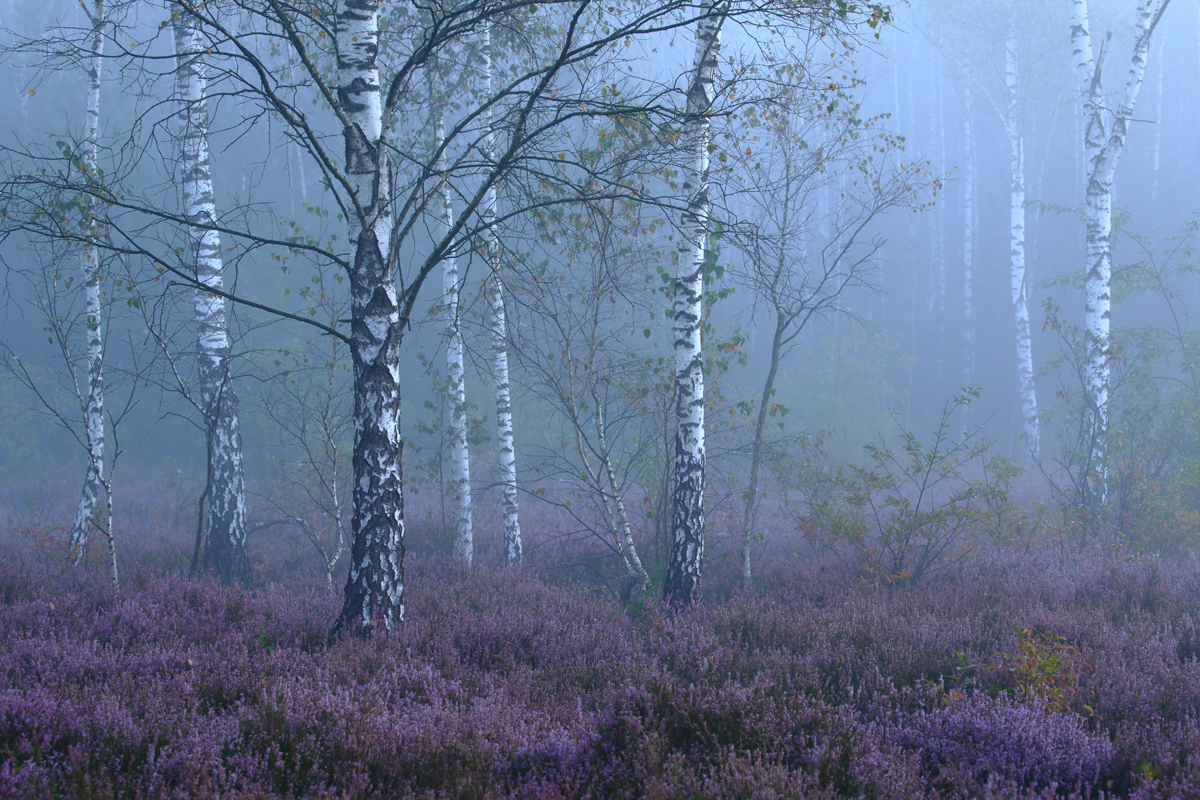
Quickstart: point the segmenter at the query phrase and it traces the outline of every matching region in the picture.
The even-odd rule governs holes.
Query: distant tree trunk
[[[98,506],[105,482],[104,388],[103,383],[104,347],[100,284],[101,278],[98,252],[94,242],[99,233],[94,199],[88,199],[84,223],[88,231],[88,240],[83,249],[81,263],[85,296],[87,370],[87,396],[84,406],[86,444],[88,451],[88,464],[75,519],[69,538],[69,552],[73,563],[79,564],[86,550],[91,527],[98,524]],[[107,12],[103,0],[97,0],[89,13],[92,29],[85,139],[81,158],[89,181],[97,180],[97,157],[99,126],[101,75]],[[115,554],[113,554],[113,582],[117,582]],[[111,519],[101,528],[105,530],[111,529]]]
[[[1155,106],[1153,134],[1153,143],[1151,185],[1151,215],[1152,226],[1157,228],[1159,215],[1157,205],[1160,182],[1161,147],[1163,128],[1163,81],[1165,69],[1165,47],[1159,46],[1158,51],[1160,56],[1157,70],[1155,92]]]
[[[304,165],[304,153],[298,144],[293,143],[293,151],[296,157],[298,178],[297,182],[302,206],[306,204],[308,199],[307,190],[306,175]]]
[[[689,76],[683,141],[687,156],[682,191],[687,207],[682,220],[684,232],[674,290],[674,324],[676,424],[672,514],[672,544],[664,587],[664,598],[675,605],[687,605],[694,601],[700,579],[704,543],[705,407],[701,334],[703,322],[703,283],[709,235],[709,162],[710,124],[708,116],[713,104],[713,90],[724,17],[721,3],[709,1],[702,6],[703,18],[697,23],[695,59]]]
[[[489,320],[492,339],[499,453],[503,512],[503,536],[505,563],[511,565],[519,563],[522,556],[522,546],[517,493],[515,449],[509,376],[507,326],[504,302],[504,283],[501,275],[500,248],[495,225],[498,213],[498,186],[491,185],[484,201],[485,251],[490,274],[488,280]],[[485,26],[482,49],[487,97],[492,95],[493,67],[491,26]],[[486,117],[487,130],[485,144],[488,160],[492,159],[495,153],[492,112],[489,107]]]
[[[963,215],[963,277],[964,283],[963,304],[964,326],[964,384],[972,387],[975,373],[975,345],[976,329],[973,276],[974,236],[974,209],[975,159],[972,112],[972,94],[969,85],[965,88],[965,110],[963,131],[964,139]]]
[[[204,558],[207,568],[225,583],[249,584],[252,576],[246,545],[246,530],[243,461],[238,399],[231,380],[229,360],[230,348],[224,299],[210,291],[196,290],[194,304],[198,335],[200,397],[207,428],[209,488],[206,507]],[[215,231],[216,211],[209,158],[205,63],[203,57],[205,49],[194,18],[179,5],[172,5],[177,65],[176,80],[179,102],[180,174],[183,187],[184,211],[189,225],[197,283],[218,291],[223,291],[223,267],[219,232]]]
[[[353,533],[350,567],[341,612],[331,631],[331,639],[345,632],[368,633],[376,629],[390,630],[403,619],[404,535],[400,422],[399,349],[402,330],[394,270],[390,268],[388,256],[392,228],[388,161],[377,63],[380,3],[376,0],[339,0],[336,11],[337,86],[339,106],[348,124],[344,127],[346,175],[351,187],[348,235],[354,254],[349,276],[351,295],[351,347],[354,375]]]
[[[1006,72],[1007,104],[1006,127],[1010,149],[1011,188],[1010,193],[1010,274],[1018,368],[1019,390],[1024,439],[1031,455],[1038,459],[1040,451],[1040,436],[1036,395],[1034,381],[1033,358],[1027,294],[1025,241],[1026,211],[1025,207],[1024,144],[1019,105],[1020,86],[1013,28],[1010,23],[1006,44]]]
[[[1134,48],[1123,93],[1115,110],[1106,103],[1103,90],[1103,70],[1108,41],[1103,42],[1097,56],[1093,52],[1087,0],[1071,0],[1071,39],[1084,127],[1083,150],[1086,179],[1085,208],[1086,236],[1085,310],[1086,359],[1084,384],[1089,451],[1085,456],[1092,496],[1088,502],[1103,504],[1106,498],[1105,436],[1107,431],[1110,370],[1112,191],[1115,174],[1144,75],[1152,33],[1171,0],[1139,0],[1135,22]]]
[[[940,386],[945,373],[945,348],[946,234],[946,202],[941,202],[936,205],[931,223],[931,293],[929,301],[929,309],[936,326],[936,340],[934,349],[936,361],[936,375]],[[935,167],[938,176],[946,173],[946,153],[944,79],[940,58],[934,62],[935,71],[934,82],[933,121],[937,144]]]
[[[467,438],[467,404],[465,390],[464,345],[459,316],[461,286],[455,256],[449,253],[442,258],[443,276],[442,312],[446,315],[447,392],[450,411],[451,468],[450,479],[453,528],[452,533],[453,553],[470,564],[473,557],[473,536],[469,448]],[[435,159],[435,170],[439,178],[432,207],[437,219],[438,240],[442,238],[453,226],[454,216],[444,152]],[[445,140],[445,103],[439,71],[442,65],[435,58],[429,65],[430,99],[434,121],[433,147],[441,149]]]

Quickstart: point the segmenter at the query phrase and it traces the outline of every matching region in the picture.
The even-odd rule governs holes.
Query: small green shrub
[[[991,455],[992,440],[981,435],[977,427],[960,436],[951,424],[955,412],[966,407],[980,395],[978,390],[966,389],[943,407],[938,425],[928,445],[912,432],[901,431],[899,449],[878,442],[866,445],[867,466],[839,466],[820,481],[809,500],[807,512],[799,516],[800,530],[806,537],[831,549],[874,581],[889,587],[918,580],[974,554],[985,531],[1009,531],[1016,512],[1010,498],[1013,482],[1023,471],[1009,458]]]

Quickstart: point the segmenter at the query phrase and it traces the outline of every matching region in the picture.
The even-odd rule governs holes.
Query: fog
[[[1104,426],[1098,426],[1087,306],[1089,180],[1095,180],[1079,72],[1073,56],[1071,2],[910,2],[890,7],[891,19],[827,34],[799,24],[769,26],[752,13],[728,20],[714,82],[703,336],[708,557],[735,553],[751,517],[778,514],[790,534],[819,493],[812,483],[844,466],[870,464],[868,444],[931,439],[955,397],[978,390],[947,422],[946,442],[980,441],[1024,471],[1012,490],[1019,505],[1113,507],[1130,514],[1156,481],[1191,486],[1197,451],[1196,336],[1188,313],[1200,296],[1192,255],[1200,173],[1194,131],[1200,119],[1200,2],[1170,1],[1155,26],[1125,141],[1112,144],[1136,49],[1134,0],[1093,0],[1089,27],[1104,81],[1092,104],[1112,172],[1111,312],[1106,311]],[[447,44],[438,66],[416,61],[392,129],[395,247],[389,264],[413,303],[396,359],[409,548],[423,553],[462,549],[454,518],[470,503],[475,550],[486,563],[504,560],[505,485],[520,498],[526,549],[569,571],[575,558],[560,543],[573,536],[598,540],[582,573],[615,585],[641,555],[656,569],[668,563],[675,428],[675,280],[689,209],[678,197],[689,167],[682,136],[692,29],[641,32],[559,72],[544,97],[605,107],[603,116],[573,115],[548,100],[529,117],[545,127],[498,182],[498,204],[488,217],[486,174],[515,133],[531,83],[522,73],[553,49],[558,8],[545,7],[545,36],[534,19],[496,29],[496,102],[485,111],[476,27]],[[188,559],[207,476],[212,433],[204,418],[202,350],[180,159],[175,41],[166,7],[138,2],[109,9],[94,170],[86,161],[90,25],[78,3],[3,2],[3,304],[0,308],[0,523],[66,540],[89,466],[87,316],[81,253],[94,236],[102,288],[106,450],[101,459],[117,502],[113,534],[162,526],[180,563]],[[228,317],[228,379],[240,404],[244,499],[252,558],[261,570],[280,541],[302,541],[294,563],[323,574],[309,543],[329,548],[331,582],[344,581],[355,484],[349,214],[344,127],[295,54],[231,12],[225,22],[246,26],[245,41],[201,25],[210,53],[206,141]],[[487,282],[503,264],[516,483],[510,484],[497,433],[495,337]],[[407,64],[425,34],[402,8],[388,23],[381,59]],[[305,34],[331,82],[337,70],[324,30]],[[463,437],[470,466],[470,501],[455,482]],[[452,305],[441,287],[450,255],[461,283]],[[437,162],[431,120],[440,114],[445,148]],[[447,350],[464,352],[461,382],[447,363]],[[275,95],[255,89],[260,65]],[[458,304],[459,338],[447,330]]]

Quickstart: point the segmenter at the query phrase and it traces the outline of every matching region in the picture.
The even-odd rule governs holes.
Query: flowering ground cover
[[[823,564],[776,567],[765,590],[676,614],[651,604],[633,616],[581,589],[549,585],[530,572],[455,568],[431,559],[410,565],[406,622],[397,633],[327,645],[324,637],[339,605],[318,583],[242,591],[139,568],[118,594],[86,574],[45,565],[11,548],[0,554],[0,796],[96,798],[435,797],[474,798],[1197,797],[1200,786],[1200,562],[1127,562],[1109,554],[992,556],[890,597]]]

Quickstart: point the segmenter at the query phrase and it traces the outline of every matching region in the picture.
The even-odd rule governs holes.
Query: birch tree
[[[85,553],[91,528],[98,523],[103,531],[111,529],[111,513],[107,522],[98,522],[100,495],[105,491],[104,370],[104,342],[101,300],[101,271],[99,254],[95,241],[99,235],[99,205],[89,196],[85,196],[83,228],[85,233],[81,256],[81,269],[85,296],[87,385],[84,407],[86,445],[88,453],[88,465],[68,543],[69,558],[77,565]],[[81,3],[92,28],[88,66],[88,85],[85,133],[80,158],[85,180],[99,181],[97,155],[100,120],[101,81],[107,20],[107,11],[104,0],[95,0],[91,8]],[[113,558],[113,582],[117,582],[115,552]]]
[[[686,155],[681,193],[686,207],[682,217],[682,235],[674,291],[674,325],[676,432],[673,476],[672,545],[663,591],[665,600],[677,605],[690,605],[700,582],[704,542],[705,410],[702,339],[704,278],[708,249],[710,204],[709,189],[709,150],[715,79],[727,3],[708,2],[702,19],[697,23],[695,51],[686,86],[686,106],[681,139]]]
[[[246,541],[245,485],[239,403],[230,374],[230,346],[225,298],[218,293],[224,290],[223,264],[211,170],[208,129],[207,79],[204,60],[205,45],[201,40],[195,18],[179,4],[171,4],[176,58],[176,90],[180,106],[178,117],[179,171],[191,248],[188,260],[193,265],[197,287],[194,291],[194,315],[197,332],[197,352],[201,410],[205,419],[207,462],[207,494],[204,505],[204,564],[221,582],[247,584],[252,576]]]
[[[1105,60],[1111,40],[1111,33],[1096,47],[1091,36],[1088,0],[1071,0],[1070,33],[1081,115],[1084,127],[1083,144],[1086,183],[1085,196],[1085,321],[1086,359],[1084,385],[1088,452],[1083,454],[1091,480],[1091,498],[1083,498],[1087,504],[1105,502],[1105,435],[1108,425],[1109,381],[1111,362],[1112,248],[1112,190],[1116,172],[1145,73],[1151,38],[1171,0],[1139,0],[1136,11],[1133,49],[1124,86],[1114,107],[1106,97],[1103,83]]]
[[[1016,48],[1015,29],[1010,20],[1005,41],[1006,90],[1005,127],[1009,145],[1010,167],[1010,280],[1015,333],[1021,412],[1025,444],[1033,458],[1039,458],[1040,436],[1035,386],[1029,312],[1027,296],[1025,234],[1026,222],[1024,141],[1020,112],[1020,79]]]
[[[640,222],[623,216],[631,211],[626,201],[616,200],[589,209],[579,231],[560,231],[567,239],[560,267],[533,276],[517,297],[517,313],[527,306],[529,316],[520,316],[513,337],[523,385],[552,412],[548,425],[552,433],[541,447],[529,444],[535,472],[554,482],[572,487],[560,497],[540,491],[536,495],[570,515],[581,528],[599,540],[606,553],[617,556],[623,576],[629,576],[645,591],[650,582],[625,499],[631,489],[637,489],[633,475],[644,454],[638,430],[645,417],[648,391],[644,394],[646,363],[653,360],[654,345],[650,340],[655,295],[647,291],[641,275],[653,260],[656,247],[629,234]],[[645,347],[613,342],[639,328],[649,334]]]
[[[391,629],[403,617],[403,507],[401,465],[399,348],[402,332],[395,273],[389,261],[393,229],[388,148],[378,61],[380,3],[376,0],[339,0],[336,9],[336,112],[343,127],[345,155],[344,176],[351,212],[348,216],[348,237],[354,260],[349,272],[351,300],[351,349],[354,379],[354,490],[350,571],[341,612],[332,630],[335,635],[343,629]]]
[[[455,254],[447,251],[442,260],[442,299],[440,311],[445,315],[445,331],[448,403],[450,412],[450,481],[453,553],[469,564],[473,557],[473,537],[467,404],[465,388],[464,343],[460,320],[460,301],[461,283]],[[436,238],[443,239],[450,231],[454,223],[454,213],[446,164],[446,105],[449,98],[443,89],[442,60],[434,56],[428,71],[433,134],[434,168],[437,178],[433,211],[436,221]]]
[[[499,185],[489,185],[483,205],[483,248],[488,270],[487,286],[488,316],[492,343],[499,459],[503,512],[503,546],[505,563],[511,565],[519,563],[522,556],[522,547],[517,488],[517,480],[511,394],[509,378],[507,319],[504,296],[505,287],[501,269],[501,247],[496,228],[499,202]],[[481,51],[485,98],[493,95],[493,27],[490,22],[484,27]],[[490,107],[485,115],[485,158],[493,162],[495,154],[495,134],[493,128],[493,113]]]

